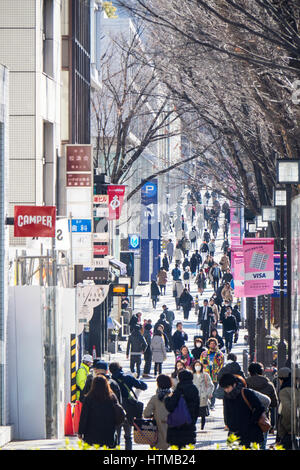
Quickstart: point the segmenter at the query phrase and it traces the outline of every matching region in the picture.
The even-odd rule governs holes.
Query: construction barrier
[[[65,436],[71,436],[75,435],[74,430],[73,420],[72,413],[72,407],[71,403],[68,403],[66,411],[65,421],[64,432]]]
[[[73,425],[73,429],[75,434],[77,434],[78,433],[80,417],[82,407],[82,403],[80,401],[76,401],[75,407],[74,408]]]

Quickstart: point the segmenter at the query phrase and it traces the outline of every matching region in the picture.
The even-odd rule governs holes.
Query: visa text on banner
[[[260,295],[271,294],[273,293],[274,274],[274,238],[247,238],[243,240],[244,268],[245,273],[244,291],[244,297],[255,297]]]

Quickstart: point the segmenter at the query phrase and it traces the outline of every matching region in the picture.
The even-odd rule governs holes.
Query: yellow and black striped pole
[[[71,349],[70,369],[71,371],[71,403],[75,403],[76,401],[76,334],[71,334],[71,345],[70,343]]]

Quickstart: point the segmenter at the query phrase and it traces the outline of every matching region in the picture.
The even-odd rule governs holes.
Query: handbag
[[[258,425],[264,434],[266,432],[271,428],[271,424],[265,412],[263,412],[258,421]],[[252,412],[252,408],[244,393],[244,389],[241,390],[242,396],[247,405],[250,409]]]
[[[157,443],[158,437],[158,433],[156,421],[153,419],[148,419],[143,418],[139,419],[134,419],[133,423],[134,429],[134,442],[138,444],[146,444],[152,447]]]
[[[128,392],[128,396],[125,398],[123,398],[123,404],[128,420],[131,421],[135,418],[142,418],[144,405],[142,402],[138,401],[137,397],[133,390],[130,389],[124,382],[119,380],[120,379],[116,379],[117,381],[118,382],[124,385]]]
[[[180,427],[186,424],[191,424],[192,420],[185,400],[183,396],[184,395],[181,395],[177,404],[176,408],[170,413],[169,414],[167,418],[167,423],[169,427]]]
[[[236,331],[234,335],[234,343],[237,343],[239,335],[238,331]]]
[[[124,422],[126,418],[126,413],[123,407],[117,402],[116,401],[113,405],[115,417],[115,424],[118,426],[122,425]]]

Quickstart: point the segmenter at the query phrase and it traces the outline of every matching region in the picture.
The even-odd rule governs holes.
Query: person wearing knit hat
[[[287,367],[283,367],[278,370],[278,377],[280,385],[279,396],[278,394],[280,403],[278,409],[277,438],[279,442],[284,448],[286,450],[292,449],[291,421],[292,392],[291,379],[291,370]]]
[[[93,372],[88,375],[82,394],[81,400],[82,402],[89,391],[90,391],[93,380],[95,377],[102,376],[106,377],[112,390],[116,396],[120,404],[122,403],[120,388],[116,381],[111,378],[108,373],[108,363],[102,359],[96,358],[93,363]]]

